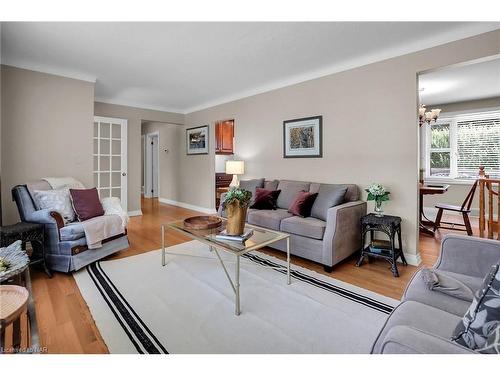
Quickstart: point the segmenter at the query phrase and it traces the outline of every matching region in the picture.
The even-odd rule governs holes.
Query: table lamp
[[[238,175],[240,175],[244,174],[244,161],[240,161],[232,160],[230,161],[226,161],[225,172],[227,174],[232,174],[233,178],[229,186],[233,188],[237,188],[239,185]]]

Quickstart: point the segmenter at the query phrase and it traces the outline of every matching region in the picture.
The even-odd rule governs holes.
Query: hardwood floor
[[[32,270],[33,291],[36,304],[37,317],[42,347],[46,347],[48,353],[108,353],[107,348],[94,322],[87,306],[81,295],[74,279],[71,275],[56,273],[52,279],[48,279],[44,273],[38,270]],[[389,264],[384,261],[375,260],[359,268],[354,266],[356,259],[352,257],[334,268],[333,274],[324,273],[322,266],[300,258],[292,257],[292,263],[361,287],[397,299],[401,297],[407,283],[418,268],[413,266],[399,266],[400,278],[394,278],[390,271]],[[143,199],[142,204],[143,215],[131,218],[128,231],[131,247],[108,258],[117,259],[158,249],[161,245],[160,224],[166,222],[191,216],[197,213],[183,208],[162,204],[155,199]],[[437,258],[442,233],[438,233],[435,238],[421,237],[420,244],[423,262],[421,266],[431,266]],[[188,241],[187,237],[167,230],[166,241],[169,246]],[[265,253],[284,259],[284,253],[266,248]]]

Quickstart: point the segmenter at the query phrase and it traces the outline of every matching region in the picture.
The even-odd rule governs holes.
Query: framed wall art
[[[283,158],[318,158],[322,157],[322,116],[311,117],[288,120],[283,122]]]
[[[206,125],[193,128],[186,129],[186,149],[187,155],[205,154],[209,153],[209,133],[208,131],[210,126]]]

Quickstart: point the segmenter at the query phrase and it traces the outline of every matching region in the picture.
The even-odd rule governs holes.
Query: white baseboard
[[[128,216],[132,217],[133,216],[140,216],[142,215],[142,211],[140,210],[134,210],[132,211],[128,211]]]
[[[420,253],[415,254],[411,254],[404,252],[404,255],[406,260],[408,264],[414,266],[418,266],[421,264],[422,260],[420,254]],[[400,263],[400,260],[399,261]]]
[[[159,202],[176,206],[192,210],[197,211],[208,214],[214,214],[218,212],[216,210],[212,208],[208,208],[194,205],[183,202],[176,201],[165,198],[158,198]]]
[[[438,209],[435,207],[424,207],[424,213],[428,216],[435,217],[437,214]],[[472,208],[471,211],[470,216],[478,218],[479,216],[479,210],[475,208]],[[458,212],[449,211],[445,211],[445,215],[457,216],[461,217],[462,215]],[[498,220],[495,218],[497,218],[498,214],[493,214],[494,220]],[[484,215],[488,216],[488,211],[486,211]]]

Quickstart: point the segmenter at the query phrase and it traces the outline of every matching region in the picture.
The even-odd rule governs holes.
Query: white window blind
[[[460,121],[457,122],[457,166],[458,178],[466,178],[477,177],[479,166],[484,166],[487,174],[494,175],[500,175],[500,117],[490,117],[492,118]]]
[[[463,114],[439,119],[437,123],[427,126],[427,147],[426,176],[430,178],[473,179],[477,178],[480,166],[484,166],[486,173],[495,178],[500,178],[500,111],[495,111],[481,113]]]

